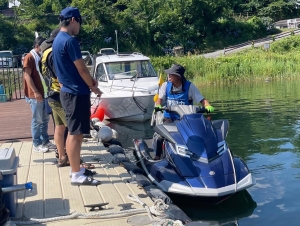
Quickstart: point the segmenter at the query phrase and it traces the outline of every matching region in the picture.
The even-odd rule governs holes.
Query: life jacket
[[[56,75],[54,70],[53,65],[49,65],[49,62],[50,60],[53,56],[52,51],[52,47],[51,47],[47,49],[43,52],[43,53],[41,61],[41,72],[45,80],[46,84],[48,88],[48,96],[50,96],[54,94],[55,93],[59,93],[60,91],[60,86]]]
[[[193,103],[193,101],[189,100],[188,93],[191,82],[187,81],[183,84],[182,91],[180,92],[176,92],[176,93],[172,91],[172,84],[171,82],[167,82],[166,91],[166,104],[167,106],[178,105],[192,105]],[[181,117],[177,114],[164,111],[164,117],[166,118],[170,118],[173,120],[179,119]]]

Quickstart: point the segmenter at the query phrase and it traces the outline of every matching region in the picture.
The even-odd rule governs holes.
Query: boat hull
[[[101,108],[104,110],[105,119],[109,120],[126,121],[144,121],[148,120],[152,117],[152,113],[154,108],[154,104],[153,100],[154,94],[149,95],[139,96],[115,97],[107,97],[103,96],[98,102],[92,99],[92,103],[97,102],[93,104],[91,109],[92,113],[95,111],[96,107]]]

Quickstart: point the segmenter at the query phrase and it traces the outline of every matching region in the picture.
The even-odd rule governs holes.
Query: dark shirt
[[[62,91],[76,95],[81,95],[90,94],[90,90],[89,88],[80,75],[73,61],[83,58],[82,57],[79,45],[76,39],[68,34],[67,32],[62,32],[62,31],[58,33],[55,39],[52,47],[54,64],[57,76],[59,81],[64,86],[60,89]]]

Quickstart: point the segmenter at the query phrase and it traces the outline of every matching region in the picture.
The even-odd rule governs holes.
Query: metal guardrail
[[[277,35],[268,37],[266,38],[259,39],[250,41],[235,45],[227,47],[224,48],[224,52],[223,53],[225,56],[226,52],[229,52],[238,49],[242,47],[250,45],[255,46],[253,45],[269,41],[272,42],[279,39],[290,36],[294,34],[300,34],[300,29],[294,29],[296,30],[281,33]]]
[[[22,71],[22,67],[19,63],[19,61],[17,57],[9,58],[1,58],[0,56],[0,85],[3,85],[7,100],[19,99],[23,99],[24,97],[22,94],[23,86],[22,82],[23,83],[22,79],[23,79]],[[11,63],[14,62],[16,63]]]

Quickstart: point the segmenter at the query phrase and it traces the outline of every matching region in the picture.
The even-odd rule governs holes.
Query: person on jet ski
[[[206,108],[208,112],[214,112],[214,107],[210,105],[210,104],[202,95],[195,85],[186,79],[184,75],[185,71],[184,67],[178,64],[173,64],[172,67],[164,71],[168,74],[168,81],[163,83],[159,91],[159,97],[156,103],[156,107],[160,108],[163,103],[168,106],[175,105],[191,105],[200,103],[204,107]],[[169,113],[165,111],[164,114],[165,121],[171,121],[178,119],[179,117],[178,115]]]
[[[161,105],[164,104],[168,106],[175,105],[191,105],[200,103],[204,107],[205,107],[208,112],[213,112],[214,108],[202,95],[195,85],[186,79],[184,75],[186,69],[181,65],[177,64],[173,64],[172,67],[164,71],[168,74],[168,81],[163,83],[159,91],[159,96],[156,102],[156,108],[161,108]],[[179,115],[175,114],[176,113],[171,113],[164,111],[164,123],[169,123],[177,119],[179,119]],[[162,152],[162,142],[163,142],[162,138],[157,138],[157,144],[155,160],[159,159]]]

